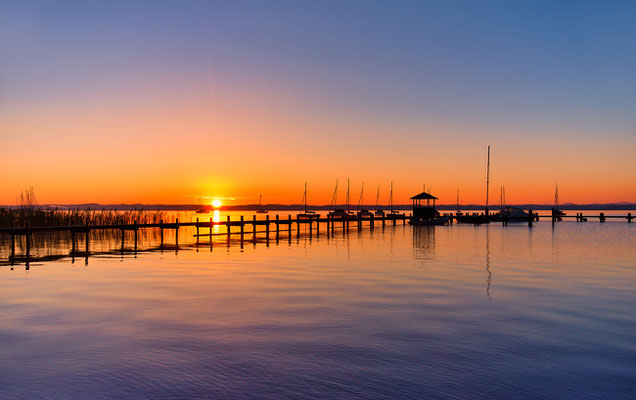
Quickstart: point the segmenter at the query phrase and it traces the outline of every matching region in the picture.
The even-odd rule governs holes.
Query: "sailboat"
[[[389,201],[389,209],[390,207],[389,213],[392,214],[399,214],[399,212],[398,211],[393,209],[393,182],[391,182],[390,192]]]
[[[304,186],[303,203],[304,209],[303,213],[299,213],[296,217],[303,219],[316,219],[320,217],[320,214],[318,214],[314,211],[311,211],[307,209],[307,183],[305,182]]]
[[[198,209],[197,207],[196,213],[201,214],[205,214],[209,213],[209,209],[205,208],[204,207],[201,202],[201,196],[199,199]]]
[[[487,170],[486,189],[486,193],[485,212],[482,214],[464,214],[460,215],[459,212],[455,217],[456,221],[460,223],[471,223],[476,225],[480,224],[489,223],[490,221],[488,206],[489,190],[489,183],[490,153],[490,146],[488,146],[487,159]]]
[[[464,213],[460,210],[459,199],[459,189],[457,189],[456,200],[456,216],[462,216],[463,214]]]
[[[530,216],[529,213],[518,207],[510,206],[507,205],[505,191],[505,187],[502,185],[500,193],[500,210],[498,213],[491,215],[491,221],[521,222],[529,221],[528,220]]]
[[[363,204],[363,193],[364,183],[362,183],[360,195],[358,205],[358,210],[357,215],[363,217],[370,217],[374,214],[368,210],[364,209],[361,208]]]
[[[268,210],[263,207],[262,202],[262,195],[259,195],[259,202],[258,207],[256,211],[256,213],[268,213]]]
[[[380,209],[379,206],[380,188],[379,184],[378,187],[376,199],[376,209],[374,213],[375,216],[378,217],[383,217],[385,214],[384,210]]]
[[[331,205],[334,209],[327,214],[332,217],[341,218],[349,218],[353,216],[350,212],[349,207],[350,209],[349,202],[349,191],[350,181],[348,178],[347,186],[346,209],[339,209],[335,208],[337,205],[337,196],[338,180],[336,180],[336,185],[333,196]]]
[[[554,205],[552,209],[552,215],[560,220],[562,219],[560,218],[566,215],[566,213],[558,209],[558,184],[557,182],[555,189],[555,194]]]

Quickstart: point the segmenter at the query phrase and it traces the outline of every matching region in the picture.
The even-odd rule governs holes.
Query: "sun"
[[[219,208],[222,204],[220,200],[218,199],[214,199],[212,202],[212,206],[216,208]]]

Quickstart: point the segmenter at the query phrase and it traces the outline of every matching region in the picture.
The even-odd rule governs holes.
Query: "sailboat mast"
[[[393,182],[391,182],[390,199],[389,198],[390,204],[390,211],[393,212]]]
[[[489,182],[490,184],[489,178],[490,158],[490,146],[488,146],[487,168],[487,173],[486,188],[486,192],[485,211],[485,215],[488,215],[488,208],[489,188]]]
[[[360,211],[362,204],[363,206],[363,193],[364,183],[362,183],[360,195],[359,199],[358,208]]]
[[[306,214],[307,210],[307,184],[305,181],[304,186],[303,203],[304,207],[304,211]]]
[[[457,209],[458,213],[460,211],[459,204],[459,189],[457,189],[457,200],[456,198],[457,204]]]
[[[336,179],[336,183],[333,196],[332,197],[332,201],[330,209],[331,210],[336,206],[337,198],[338,180],[339,179]]]
[[[350,208],[350,178],[348,178],[347,185],[347,189],[346,202],[347,212],[349,212]]]
[[[376,199],[376,210],[380,209],[379,208],[379,199],[380,191],[380,187],[378,184],[378,187]]]

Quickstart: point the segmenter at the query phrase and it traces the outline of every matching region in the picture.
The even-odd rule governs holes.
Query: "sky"
[[[32,185],[41,204],[96,203],[187,204],[219,198],[226,204],[255,203],[262,194],[264,203],[301,203],[305,181],[310,204],[329,204],[338,178],[340,199],[344,199],[347,179],[351,179],[351,202],[356,204],[364,182],[364,202],[374,204],[380,187],[380,203],[387,203],[390,182],[394,183],[394,203],[406,203],[425,186],[444,203],[462,202],[484,204],[487,145],[491,146],[490,203],[497,203],[503,185],[508,203],[552,203],[557,182],[561,201],[578,203],[636,201],[636,1],[27,1],[0,0],[0,204],[15,204],[18,193]]]

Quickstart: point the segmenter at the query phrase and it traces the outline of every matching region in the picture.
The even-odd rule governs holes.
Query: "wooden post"
[[[374,228],[374,217],[375,219],[373,212],[370,216],[370,229],[373,230]]]
[[[291,240],[292,224],[292,219],[291,215],[288,215],[288,235],[290,240]]]
[[[266,242],[270,241],[269,240],[270,226],[270,220],[269,215],[266,215]]]
[[[627,214],[627,222],[630,223],[632,222],[632,216],[631,212]]]
[[[320,223],[320,222],[319,218],[316,218],[316,237],[319,237],[320,231],[320,227],[319,229]]]
[[[333,235],[335,228],[335,223],[334,216],[332,215],[330,216],[331,222],[331,232]]]
[[[244,235],[245,233],[244,228],[245,224],[244,217],[242,214],[240,217],[239,225],[240,233],[240,240],[241,244],[243,243],[244,239]],[[230,220],[228,215],[227,227],[228,227],[227,237],[229,243],[230,237],[229,224]]]
[[[125,229],[122,228],[121,231],[121,253],[123,254],[125,250]],[[162,246],[163,244],[163,240],[162,241]],[[161,238],[163,239],[163,237]]]
[[[604,213],[600,213],[600,217],[599,215],[600,222],[605,222],[606,220],[605,214]]]
[[[280,233],[279,223],[280,219],[278,213],[275,217],[276,231],[276,239],[278,242]]]
[[[528,226],[531,227],[533,226],[533,218],[534,220],[533,210],[529,210],[528,222]]]
[[[135,255],[137,253],[138,245],[138,225],[137,221],[135,221],[134,228],[134,251]]]
[[[196,244],[198,249],[199,241],[199,232],[200,234],[199,225],[199,219],[197,216],[196,221]]]
[[[387,215],[385,213],[382,217],[382,225],[383,229],[385,227]]]
[[[556,219],[556,212],[554,206],[551,210],[551,216],[552,226],[554,226]]]
[[[396,215],[394,213],[392,216],[392,222],[393,226],[395,226],[397,221]]]
[[[231,231],[230,221],[231,219],[229,215],[227,217],[226,229],[227,231],[227,242],[229,245],[230,241],[230,237]],[[241,233],[243,233],[243,225],[241,224]],[[241,221],[242,223],[243,218],[241,215]]]
[[[175,234],[175,248],[178,249],[178,245],[179,231],[179,220],[177,217],[175,223],[176,223]]]
[[[357,226],[358,224],[358,230],[361,230],[362,228],[362,215],[360,212],[358,215]]]
[[[160,249],[163,250],[164,244],[164,234],[163,219],[161,219],[160,222]]]
[[[309,226],[309,236],[310,238],[312,237],[313,225],[312,227],[313,223],[313,220],[311,219],[310,218],[308,222]]]
[[[254,244],[256,241],[256,215],[253,215],[253,219],[252,228],[253,226],[252,233],[252,240]]]
[[[288,215],[288,242],[291,243],[292,235],[292,219],[291,215]]]
[[[298,238],[300,234],[300,224],[298,215],[297,214],[296,219],[297,236]]]
[[[89,237],[90,230],[88,227],[88,222],[86,223],[85,238],[85,252],[88,256],[90,247],[89,246]]]
[[[15,236],[12,232],[11,237],[11,265],[13,265],[13,261],[15,257]]]
[[[210,217],[209,224],[209,241],[210,239],[209,245],[211,251],[213,247],[213,228],[214,224],[213,217]]]
[[[30,256],[30,244],[31,234],[30,221],[26,221],[26,253],[27,263],[28,263]]]

